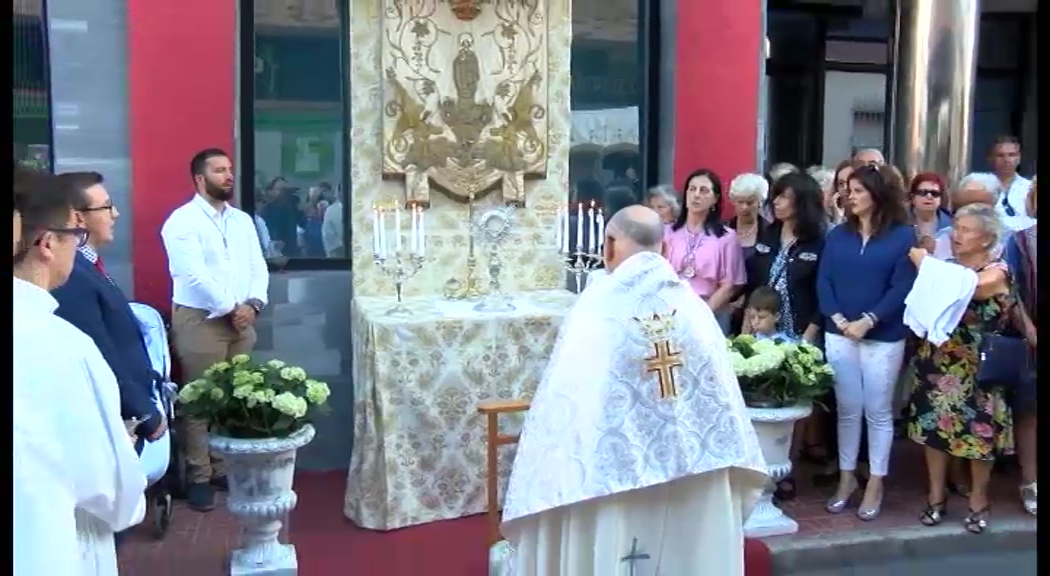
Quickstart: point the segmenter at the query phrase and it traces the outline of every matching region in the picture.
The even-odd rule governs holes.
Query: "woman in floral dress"
[[[989,510],[988,485],[996,456],[1011,454],[1014,449],[1012,414],[1002,389],[981,389],[977,384],[978,350],[983,333],[1010,331],[1014,324],[1016,300],[1005,264],[991,257],[991,250],[998,244],[1001,225],[993,207],[975,204],[960,209],[954,218],[953,243],[956,263],[974,269],[978,274],[978,288],[962,320],[946,342],[938,347],[925,340],[921,342],[913,360],[915,379],[909,412],[908,435],[915,441],[924,445],[929,484],[927,506],[919,519],[924,525],[933,526],[942,523],[946,510],[945,484],[949,461],[952,456],[970,461],[972,484],[969,496],[969,513],[964,521],[965,528],[975,534],[986,529]],[[911,257],[917,266],[926,254],[925,250],[915,248]]]

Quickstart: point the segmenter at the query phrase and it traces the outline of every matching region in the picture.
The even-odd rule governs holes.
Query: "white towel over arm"
[[[975,292],[977,285],[977,274],[973,270],[952,262],[940,260],[934,257],[927,257],[922,260],[916,280],[905,301],[904,323],[918,335],[938,346],[946,342],[961,320]]]

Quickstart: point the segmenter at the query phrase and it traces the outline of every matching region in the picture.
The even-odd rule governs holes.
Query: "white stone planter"
[[[297,503],[297,496],[292,488],[297,450],[311,441],[315,434],[314,427],[307,425],[286,438],[240,439],[211,435],[209,441],[211,449],[222,455],[226,463],[229,488],[227,508],[237,519],[242,529],[241,548],[233,551],[230,563],[230,576],[293,576],[297,574],[297,562],[294,546],[279,542],[278,537],[284,520]]]
[[[745,536],[756,538],[792,534],[798,531],[798,524],[773,503],[773,494],[777,483],[787,477],[792,469],[790,453],[795,422],[809,416],[813,407],[807,403],[784,408],[747,408],[755,429],[771,480],[744,525]]]

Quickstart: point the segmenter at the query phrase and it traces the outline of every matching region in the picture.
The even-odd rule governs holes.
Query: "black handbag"
[[[1015,387],[1030,375],[1029,351],[1027,342],[1022,338],[1008,336],[997,333],[984,333],[978,350],[978,362],[976,378],[977,386],[985,391],[993,388],[1010,389]]]

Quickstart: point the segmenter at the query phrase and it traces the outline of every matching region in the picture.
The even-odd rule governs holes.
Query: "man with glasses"
[[[115,377],[91,338],[53,313],[59,305],[49,292],[63,285],[71,275],[78,248],[86,244],[88,234],[74,209],[78,195],[67,183],[49,174],[14,168],[14,211],[20,215],[22,231],[13,260],[13,545],[14,553],[13,572],[16,576],[44,574],[118,574],[113,534],[142,521],[145,511],[146,480],[120,414],[120,395]]]
[[[72,172],[59,175],[59,179],[78,193],[77,213],[88,233],[87,242],[78,249],[69,281],[51,293],[59,303],[58,314],[92,338],[116,376],[120,391],[122,417],[140,440],[155,441],[163,435],[167,425],[164,415],[152,401],[156,374],[152,367],[137,320],[124,293],[108,274],[98,250],[111,243],[114,238],[114,226],[119,214],[104,186],[103,176],[95,172]]]

